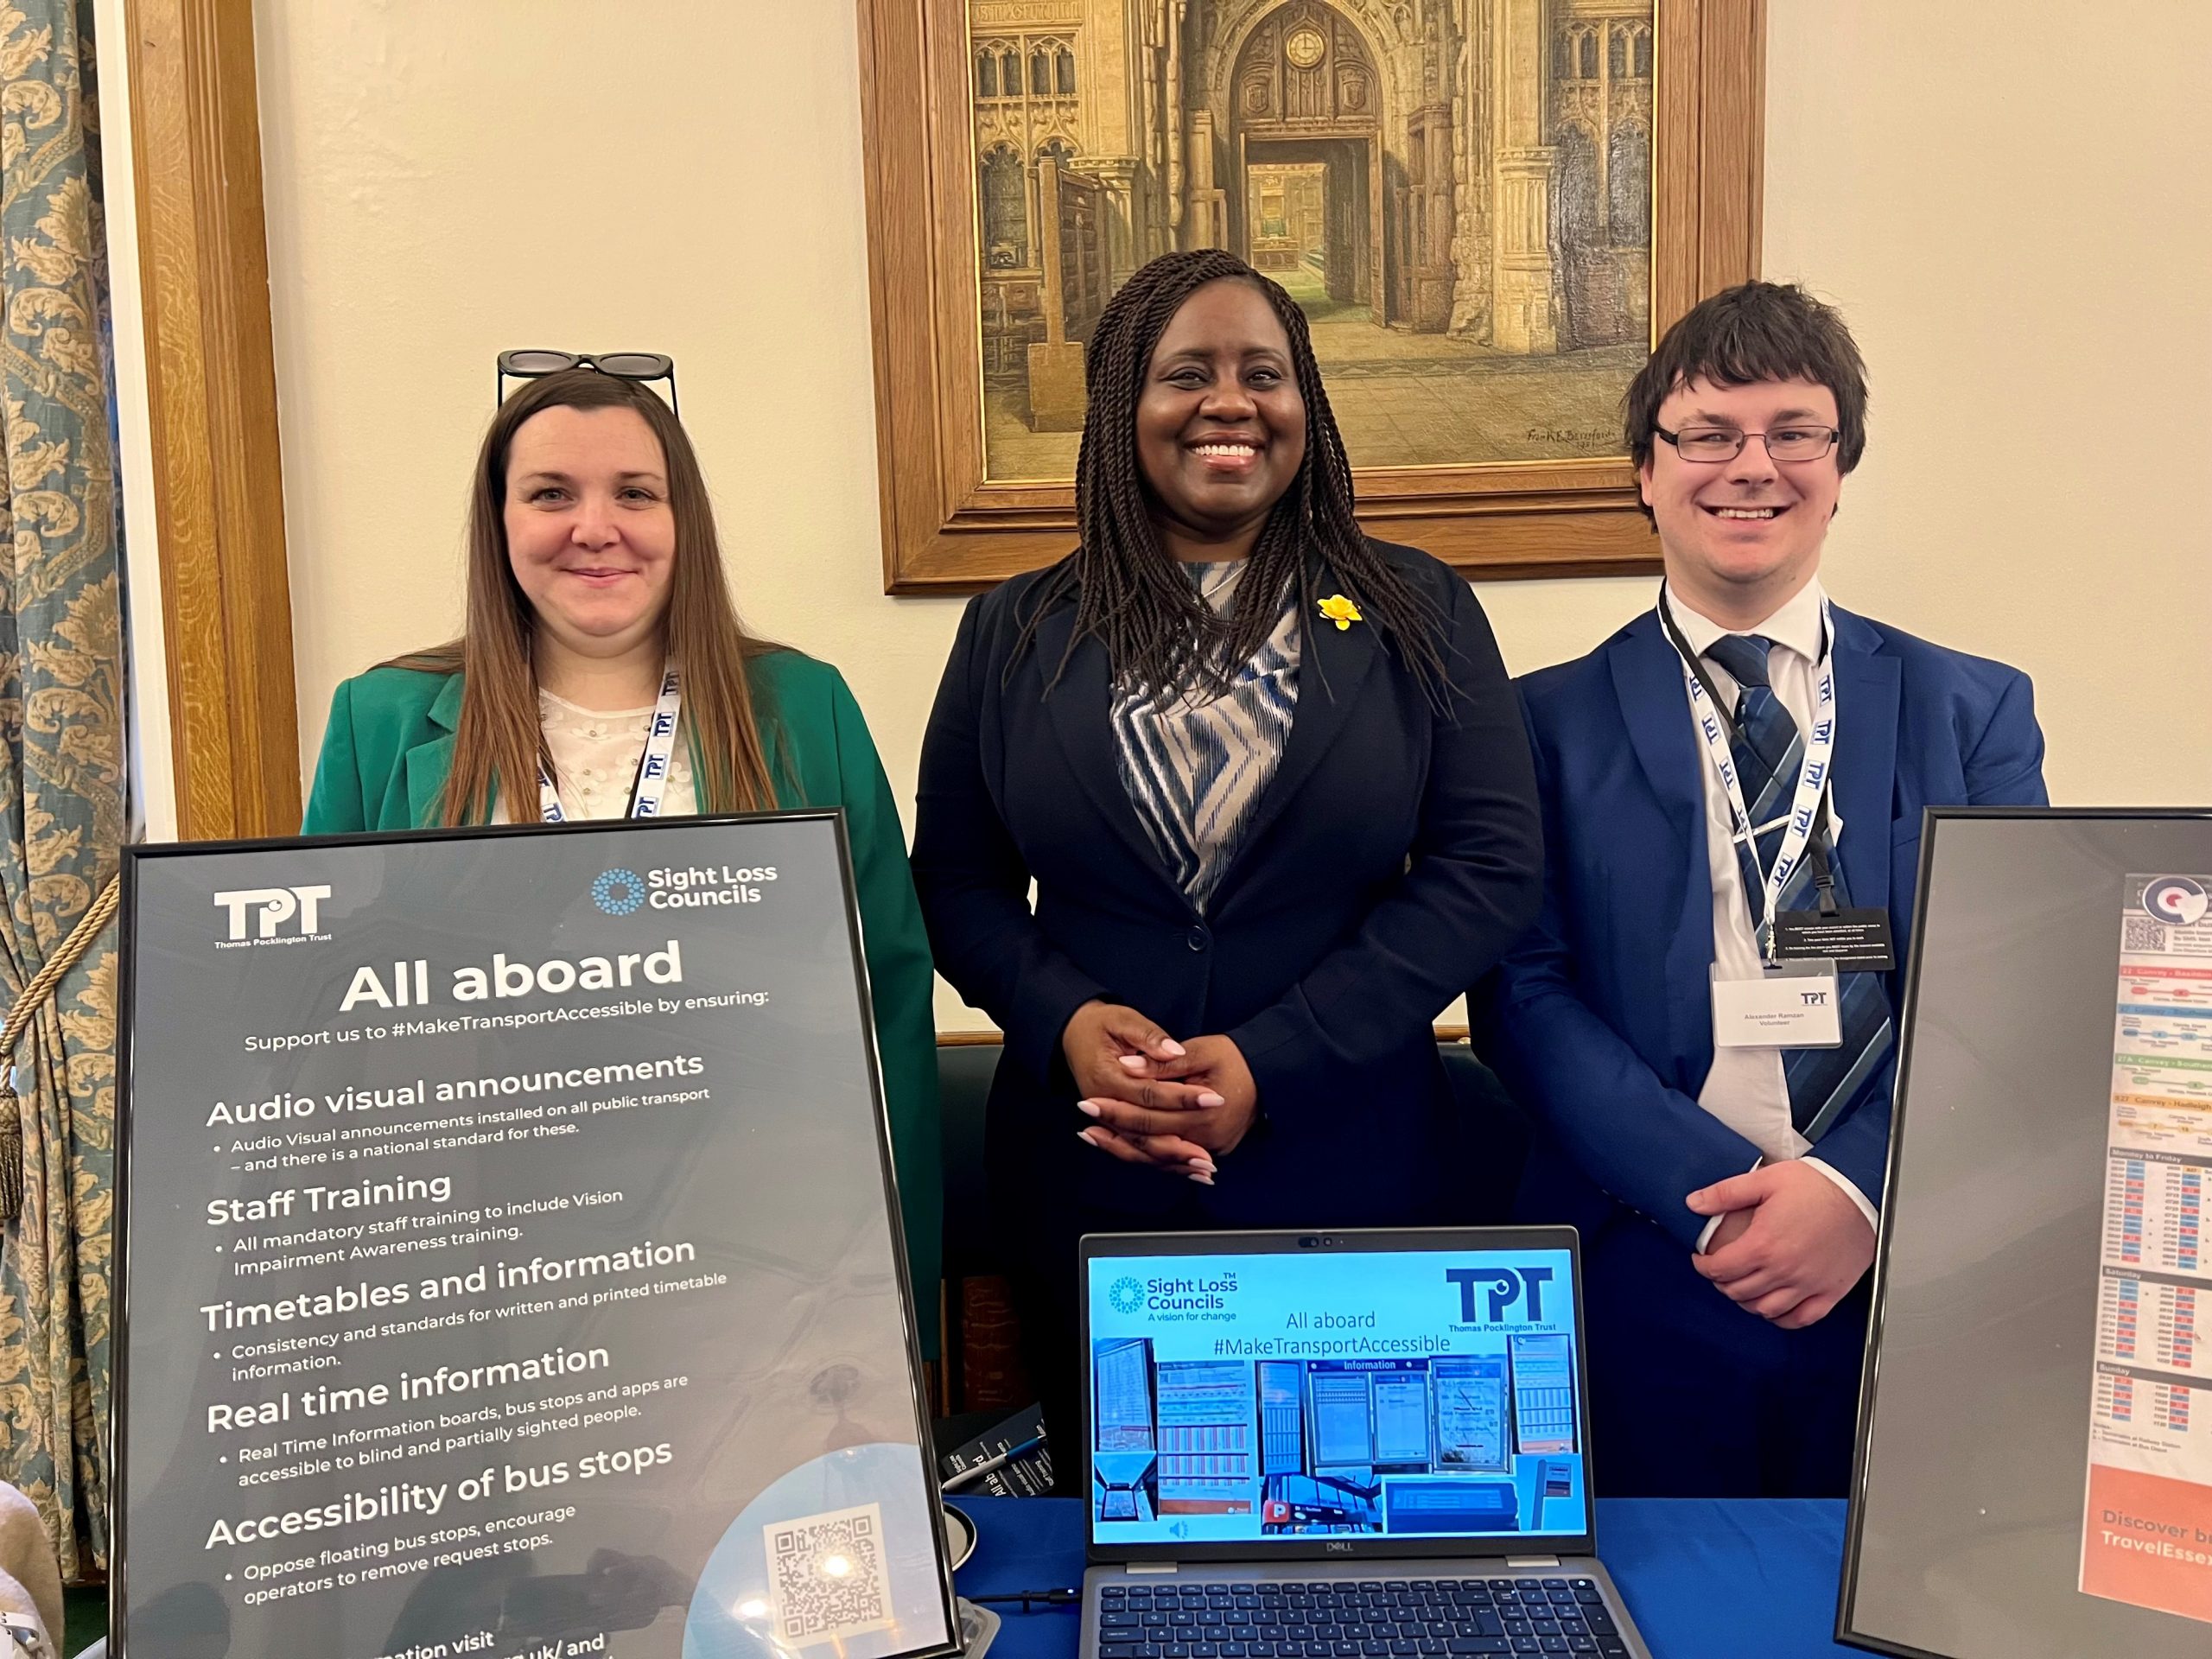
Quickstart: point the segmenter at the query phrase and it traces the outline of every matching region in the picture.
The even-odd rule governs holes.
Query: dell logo
[[[1338,1554],[1351,1554],[1356,1553],[1354,1544],[1347,1541],[1329,1540],[1325,1541],[1325,1548],[1327,1553]]]
[[[257,937],[264,939],[275,938],[279,925],[297,916],[299,934],[308,937],[319,931],[319,902],[330,897],[333,890],[327,884],[298,887],[276,887],[218,892],[213,896],[214,906],[229,910],[229,941],[242,942],[247,938],[247,912],[257,909]]]
[[[1532,1322],[1543,1320],[1542,1287],[1554,1276],[1550,1267],[1527,1267],[1517,1271],[1509,1268],[1471,1269],[1447,1268],[1445,1278],[1459,1289],[1462,1323],[1502,1323],[1507,1310],[1526,1297],[1526,1318]],[[1478,1311],[1477,1287],[1487,1287],[1487,1319]]]

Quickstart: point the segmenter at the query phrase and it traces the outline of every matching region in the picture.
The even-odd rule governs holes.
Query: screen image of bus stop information
[[[819,817],[149,854],[133,864],[121,1419],[121,1651],[130,1659],[397,1659],[655,1658],[815,1651],[868,1658],[944,1649],[948,1619],[836,822]]]
[[[1567,1250],[1438,1250],[1090,1258],[1091,1535],[1100,1545],[1189,1541],[1268,1542],[1338,1534],[1487,1537],[1588,1530],[1570,1255]]]
[[[2123,895],[2115,1017],[2081,1588],[2088,1593],[2212,1623],[2212,1258],[2204,1251],[2203,1224],[2212,1179],[2212,875],[2129,875]]]

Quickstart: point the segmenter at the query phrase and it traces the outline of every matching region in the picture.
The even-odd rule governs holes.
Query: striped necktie
[[[1732,757],[1754,830],[1758,855],[1740,842],[1736,848],[1753,927],[1759,928],[1764,875],[1778,855],[1803,760],[1803,734],[1770,683],[1769,658],[1773,642],[1761,635],[1729,635],[1715,640],[1703,655],[1736,680],[1741,690],[1733,718]],[[1886,1058],[1894,1041],[1891,1010],[1880,975],[1846,972],[1840,978],[1841,1044],[1836,1048],[1784,1049],[1783,1054],[1793,1125],[1808,1142],[1817,1141]],[[1813,903],[1814,860],[1806,856],[1791,873],[1777,903],[1780,910],[1808,909]],[[1834,899],[1843,907],[1852,903],[1840,865],[1831,859]]]

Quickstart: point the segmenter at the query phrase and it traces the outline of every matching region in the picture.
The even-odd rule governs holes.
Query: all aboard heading
[[[643,982],[658,985],[679,983],[684,979],[679,940],[670,939],[664,950],[650,952],[626,952],[612,957],[587,957],[576,961],[556,957],[534,964],[495,954],[489,966],[466,966],[452,970],[448,995],[453,1001],[464,1002],[629,988]],[[392,962],[388,973],[373,963],[358,968],[339,1006],[342,1014],[365,1003],[384,1009],[427,1006],[432,1001],[430,969],[428,958]]]

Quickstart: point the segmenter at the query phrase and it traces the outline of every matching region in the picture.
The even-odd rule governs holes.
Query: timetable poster
[[[840,820],[817,813],[133,851],[126,915],[127,1033],[115,1619],[121,1659],[727,1659],[776,1654],[859,1659],[948,1651],[950,1605],[925,1437]]]
[[[2081,1589],[2087,1593],[2212,1623],[2212,1264],[2202,1239],[2212,1163],[2212,875],[2129,875],[2124,890],[2105,1183],[2106,1189]]]

